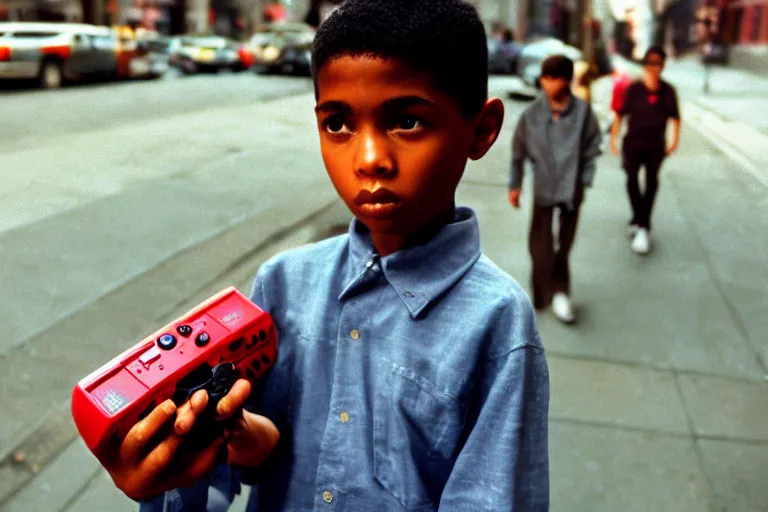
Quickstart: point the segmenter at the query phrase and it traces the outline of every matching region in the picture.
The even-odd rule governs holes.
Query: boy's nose
[[[394,173],[395,166],[386,137],[378,134],[362,132],[360,140],[360,144],[355,164],[355,168],[357,173],[367,176],[385,176]]]

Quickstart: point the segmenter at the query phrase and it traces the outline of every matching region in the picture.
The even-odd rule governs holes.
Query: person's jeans
[[[577,227],[580,207],[580,197],[570,209],[565,205],[556,205],[546,206],[534,204],[531,225],[529,235],[529,249],[532,260],[532,281],[533,301],[536,309],[542,309],[549,306],[555,293],[560,292],[570,294],[569,254],[573,244]],[[559,212],[557,247],[553,234],[553,223],[555,211]]]
[[[230,466],[223,465],[216,467],[212,473],[198,481],[193,487],[173,490],[149,500],[141,502],[139,512],[226,512],[234,498],[241,490],[240,484],[234,476]]]
[[[658,187],[658,174],[665,155],[663,149],[642,149],[624,148],[623,163],[627,176],[627,189],[633,214],[631,222],[642,228],[651,230],[651,214]],[[645,171],[645,190],[641,193],[638,180],[641,166]]]

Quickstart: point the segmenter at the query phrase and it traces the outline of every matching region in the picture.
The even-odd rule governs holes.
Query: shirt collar
[[[569,101],[567,105],[563,111],[558,111],[561,118],[566,116],[570,114],[573,110],[575,105],[575,97],[571,92],[569,95]],[[545,106],[546,111],[550,119],[554,111],[545,95],[544,95],[542,99]]]
[[[407,248],[379,259],[379,263],[386,279],[396,292],[402,302],[408,309],[413,319],[418,316],[463,277],[480,256],[479,229],[475,212],[469,208],[461,207],[456,209],[453,222],[443,227],[434,237],[424,244]],[[366,281],[365,276],[376,253],[368,229],[355,218],[350,225],[349,236],[349,246],[350,262],[353,277],[339,297],[339,300],[345,300],[361,288]]]

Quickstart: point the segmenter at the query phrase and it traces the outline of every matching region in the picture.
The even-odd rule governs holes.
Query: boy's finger
[[[196,418],[203,413],[208,403],[208,393],[204,390],[200,390],[193,394],[191,398],[180,407],[178,412],[176,421],[174,426],[175,432],[179,435],[184,435],[189,433],[194,425]]]
[[[171,477],[164,487],[171,488],[187,487],[212,471],[216,465],[226,462],[222,456],[226,447],[222,439],[218,438],[212,443],[198,454],[193,460],[178,471],[173,472]]]
[[[228,418],[232,416],[244,406],[251,392],[251,383],[245,379],[238,379],[235,383],[227,395],[220,400],[217,407],[217,416],[221,419]]]
[[[174,435],[170,435],[149,453],[142,463],[142,471],[144,471],[148,479],[153,480],[170,464],[183,440],[180,436]]]
[[[129,461],[138,461],[142,453],[146,446],[168,422],[175,414],[177,409],[172,400],[166,400],[151,411],[148,416],[134,425],[128,433],[120,448],[120,455],[122,460]]]

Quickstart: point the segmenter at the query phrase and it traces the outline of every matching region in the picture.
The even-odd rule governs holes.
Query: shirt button
[[[414,294],[409,291],[407,291],[403,293],[406,298],[413,298],[414,296]]]
[[[340,419],[342,423],[346,423],[349,422],[350,418],[350,416],[348,412],[344,411],[342,411],[340,415]]]
[[[360,336],[360,332],[356,329],[352,329],[350,333],[350,337],[354,340],[358,340]]]
[[[333,499],[333,497],[332,493],[328,491],[324,491],[322,494],[323,500],[327,503],[332,503]]]

